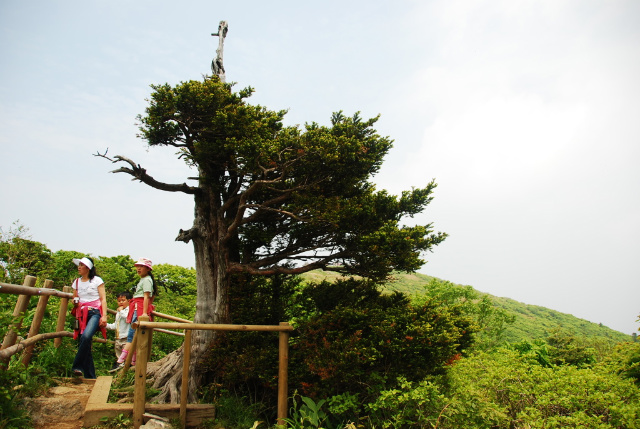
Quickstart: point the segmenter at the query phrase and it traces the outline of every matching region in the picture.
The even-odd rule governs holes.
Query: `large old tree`
[[[283,126],[284,111],[277,112],[245,102],[252,92],[251,88],[234,93],[231,86],[215,76],[171,86],[167,84],[154,86],[145,115],[139,116],[141,136],[151,147],[168,146],[179,151],[179,157],[197,172],[186,183],[172,184],[160,182],[134,161],[123,156],[105,157],[121,166],[113,172],[125,173],[158,190],[191,194],[195,202],[195,218],[192,227],[180,231],[176,240],[193,243],[197,275],[197,304],[195,323],[225,323],[231,321],[228,296],[234,274],[264,276],[301,273],[316,269],[325,269],[382,280],[393,270],[414,271],[423,265],[422,255],[445,238],[446,234],[433,232],[432,225],[406,226],[402,220],[421,212],[431,200],[435,182],[394,196],[376,189],[370,180],[379,169],[392,143],[389,138],[379,136],[372,127],[378,118],[363,120],[358,114],[348,117],[339,112],[332,115],[330,127],[311,122],[303,127]],[[155,386],[162,387],[161,401],[177,401],[179,396],[181,352],[166,357],[154,374]],[[190,396],[203,379],[197,370],[214,334],[210,331],[196,331],[193,339],[190,375]]]

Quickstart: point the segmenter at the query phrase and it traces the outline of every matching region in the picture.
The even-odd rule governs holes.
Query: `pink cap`
[[[133,265],[136,266],[143,266],[148,267],[151,271],[152,269],[152,261],[149,259],[145,258],[141,258]]]

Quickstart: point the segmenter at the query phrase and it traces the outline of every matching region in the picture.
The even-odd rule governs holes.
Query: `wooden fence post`
[[[20,329],[24,315],[27,309],[29,303],[30,297],[29,295],[19,295],[13,315],[14,321],[6,334],[2,345],[2,349],[13,346],[16,343],[17,335],[16,331]],[[36,277],[32,276],[25,276],[23,286],[34,287],[36,282]],[[9,363],[9,359],[2,359],[1,363],[5,365]]]
[[[278,425],[284,426],[287,417],[288,399],[288,343],[290,335],[288,331],[281,331],[279,334],[279,361],[278,384],[278,394],[277,417],[277,421]],[[285,322],[280,322],[279,326],[289,326],[289,323]]]
[[[154,329],[150,329],[148,333],[149,337],[148,338],[148,344],[147,357],[147,361],[148,363],[148,359],[151,357],[152,351],[152,345],[154,333],[155,330]],[[150,316],[149,319],[150,321]]]
[[[141,328],[139,325],[136,331],[137,342],[136,353],[137,353],[135,369],[134,397],[133,416],[133,423],[134,429],[138,429],[143,423],[143,415],[145,411],[146,397],[146,373],[148,357],[150,332],[153,328]],[[148,322],[150,317],[141,315],[138,319],[139,322]]]
[[[39,298],[35,313],[31,325],[27,338],[29,338],[39,334],[39,332],[47,305],[49,299],[49,295],[41,295]],[[22,362],[25,367],[29,366],[35,344],[29,346],[23,351]],[[46,279],[42,288],[52,289],[53,284],[52,280]]]
[[[183,367],[181,385],[180,410],[180,416],[182,427],[186,429],[186,413],[188,398],[189,371],[190,361],[191,344],[192,330],[185,330],[185,338],[183,346]]]
[[[67,312],[68,310],[68,304],[69,298],[64,297],[60,299],[60,305],[57,322],[56,328],[56,332],[60,332],[65,330]],[[57,348],[61,345],[62,341],[62,337],[54,338],[54,347]],[[72,287],[68,286],[63,286],[63,292],[68,293],[72,293],[73,291]]]

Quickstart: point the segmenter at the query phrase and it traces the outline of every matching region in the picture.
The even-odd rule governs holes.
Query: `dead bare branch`
[[[112,163],[118,163],[122,162],[128,164],[129,168],[124,166],[111,171],[111,173],[125,173],[133,176],[133,180],[137,180],[156,189],[171,192],[182,192],[188,194],[195,194],[199,192],[201,188],[189,186],[185,183],[179,184],[170,184],[158,181],[148,174],[147,173],[145,168],[126,157],[119,155],[117,155],[112,158],[107,155],[108,149],[102,154],[99,152],[93,155],[99,157],[106,159]]]

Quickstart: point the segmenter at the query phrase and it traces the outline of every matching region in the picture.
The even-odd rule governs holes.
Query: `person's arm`
[[[98,286],[98,288],[99,298],[103,309],[99,325],[101,327],[105,327],[107,324],[107,306],[105,288],[104,283],[103,283]]]
[[[142,316],[148,316],[148,309],[150,301],[150,292],[144,292],[143,305],[143,311]]]
[[[73,298],[72,300],[75,307],[76,306],[78,305],[77,299],[79,297],[77,287],[77,281],[74,280],[74,282],[72,282]],[[73,283],[76,283],[76,287],[73,287]]]

